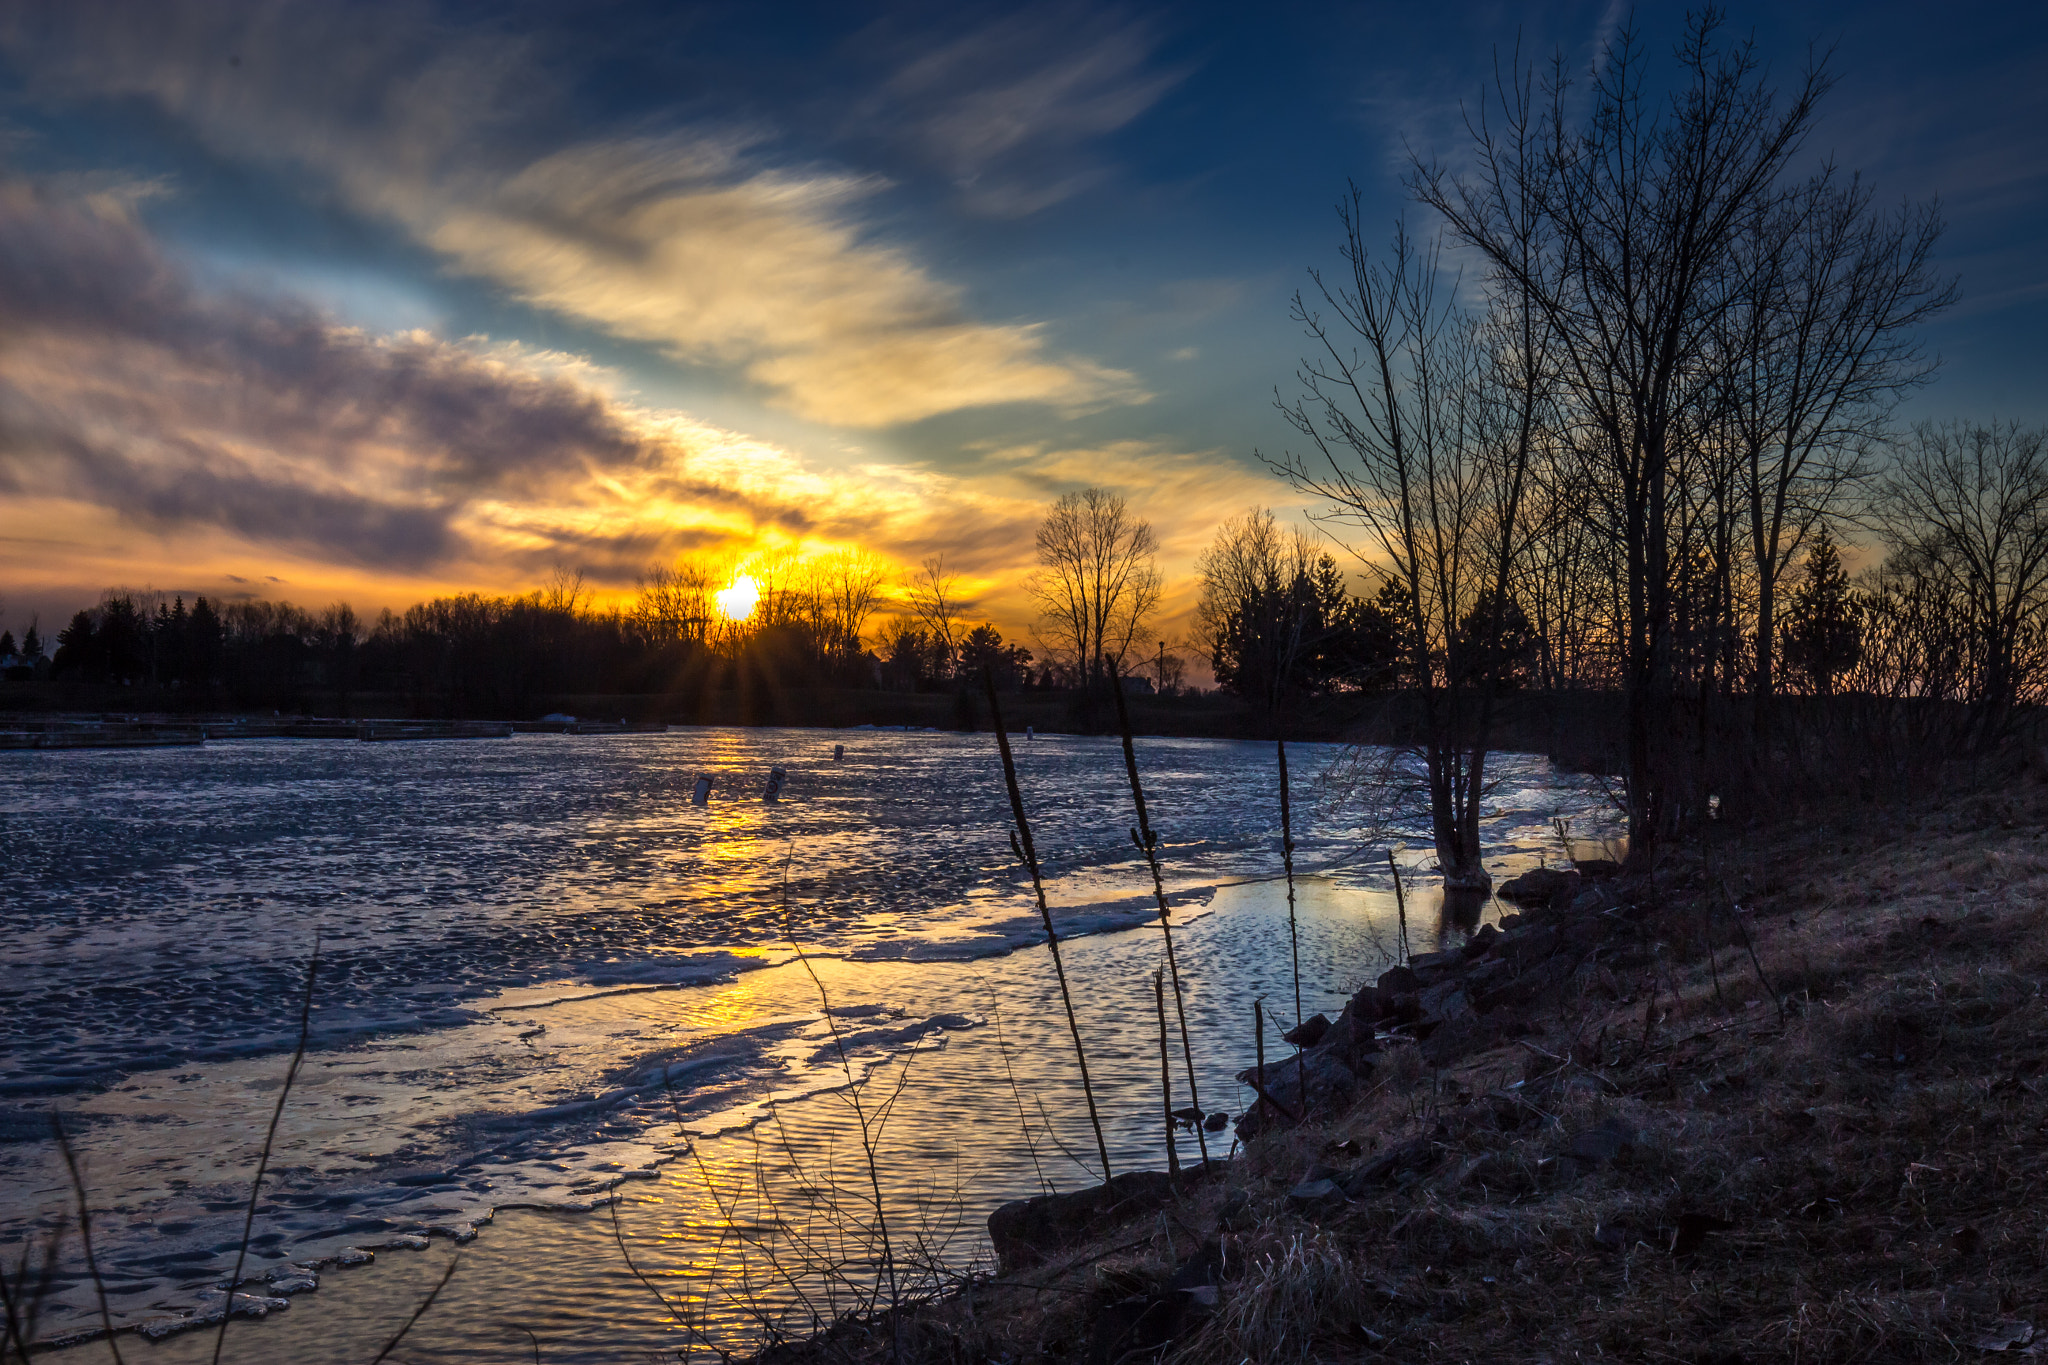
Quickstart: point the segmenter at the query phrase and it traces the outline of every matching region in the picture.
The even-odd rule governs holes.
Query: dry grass
[[[1989,1358],[1978,1346],[2015,1320],[2048,1326],[2048,790],[2016,786],[2002,793],[1903,812],[1844,811],[1791,830],[1726,840],[1705,879],[1693,849],[1659,875],[1660,908],[1578,974],[1537,1034],[1437,1073],[1409,1049],[1387,1059],[1366,1101],[1332,1123],[1272,1135],[1177,1205],[1048,1267],[989,1283],[921,1315],[915,1339],[925,1359],[1245,1361],[1370,1360],[1923,1361]],[[1171,1296],[1167,1279],[1206,1245],[1224,1266],[1213,1311],[1184,1313],[1171,1346],[1121,1354],[1100,1331],[1108,1305]],[[1322,1167],[1348,1168],[1407,1143],[1427,1154],[1421,1165],[1346,1201],[1298,1209],[1287,1192]],[[1574,1136],[1600,1127],[1633,1139],[1614,1159],[1589,1168],[1561,1160]]]

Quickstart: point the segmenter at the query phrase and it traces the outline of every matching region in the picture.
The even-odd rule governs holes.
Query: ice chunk
[[[272,1292],[283,1295],[318,1289],[318,1278],[314,1269],[308,1266],[287,1263],[269,1270],[265,1278]]]

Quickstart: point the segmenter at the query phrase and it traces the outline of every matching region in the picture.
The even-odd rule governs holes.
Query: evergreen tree
[[[207,599],[202,596],[195,600],[188,623],[185,643],[184,664],[188,686],[210,687],[219,679],[222,660],[222,630],[219,617]]]
[[[36,621],[33,617],[21,641],[20,652],[23,658],[31,664],[39,662],[44,658],[45,645],[39,633]]]
[[[12,659],[17,653],[19,648],[11,630],[0,631],[0,660]]]
[[[1792,598],[1782,651],[1787,662],[1807,675],[1815,692],[1822,697],[1832,696],[1834,679],[1854,667],[1862,655],[1861,611],[1831,536],[1823,529],[1807,557],[1805,580]]]
[[[103,670],[102,652],[92,614],[86,611],[78,611],[64,630],[60,631],[54,663],[56,671],[61,674],[96,676]]]

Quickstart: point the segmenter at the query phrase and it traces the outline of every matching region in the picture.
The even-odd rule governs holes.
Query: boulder
[[[1381,974],[1377,981],[1377,988],[1382,996],[1390,997],[1414,993],[1420,989],[1421,983],[1413,969],[1404,965],[1398,965]]]
[[[1501,933],[1495,926],[1488,924],[1480,927],[1462,949],[1462,957],[1468,961],[1482,957],[1492,948],[1501,937]]]
[[[1567,903],[1580,889],[1581,873],[1572,870],[1537,868],[1525,872],[1503,884],[1496,893],[1501,898],[1521,905],[1546,906]]]
[[[1574,861],[1574,868],[1582,877],[1587,879],[1615,877],[1621,873],[1620,864],[1612,860],[1604,859],[1587,859]]]
[[[1420,993],[1418,1000],[1424,1020],[1446,1021],[1470,1015],[1475,1012],[1462,980],[1452,978]]]
[[[1498,1044],[1510,1033],[1522,1031],[1521,1021],[1507,1011],[1488,1017],[1471,1014],[1447,1021],[1431,1031],[1420,1046],[1423,1059],[1433,1067],[1446,1067],[1470,1055]]]
[[[1551,955],[1558,947],[1560,936],[1557,928],[1547,925],[1539,925],[1521,929],[1504,936],[1499,948],[1499,957],[1511,963],[1519,970],[1525,969]]]
[[[1118,1223],[1152,1211],[1168,1201],[1173,1191],[1173,1179],[1162,1172],[1136,1171],[1117,1175],[1109,1183],[1067,1192],[1010,1201],[989,1214],[988,1231],[1000,1265],[1006,1269],[1029,1265],[1066,1246],[1081,1242]]]
[[[1331,1030],[1332,1024],[1326,1015],[1317,1013],[1304,1020],[1298,1026],[1282,1034],[1283,1041],[1303,1049],[1315,1048]]]
[[[1408,965],[1419,984],[1426,986],[1439,980],[1462,964],[1462,954],[1455,950],[1442,951],[1411,956]]]
[[[1293,1116],[1333,1110],[1348,1102],[1361,1086],[1360,1070],[1370,1071],[1370,1062],[1361,1062],[1359,1071],[1328,1049],[1320,1049],[1284,1059],[1269,1060],[1262,1073],[1256,1066],[1237,1073],[1239,1082],[1256,1085],[1264,1094],[1293,1112]],[[1238,1123],[1238,1135],[1247,1141],[1274,1119],[1286,1117],[1270,1114],[1271,1106],[1256,1103]]]
[[[1360,995],[1370,995],[1370,1002],[1361,1007],[1358,996],[1348,1003],[1336,1022],[1325,1032],[1316,1045],[1319,1050],[1326,1050],[1356,1069],[1359,1060],[1379,1050],[1375,1032],[1379,1016],[1379,1004],[1376,989],[1368,987]]]

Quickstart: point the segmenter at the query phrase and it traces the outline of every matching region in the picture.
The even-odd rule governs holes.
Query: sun
[[[759,600],[759,589],[754,579],[748,575],[738,575],[730,586],[714,594],[714,600],[719,613],[726,619],[735,621],[744,620],[752,615]]]

